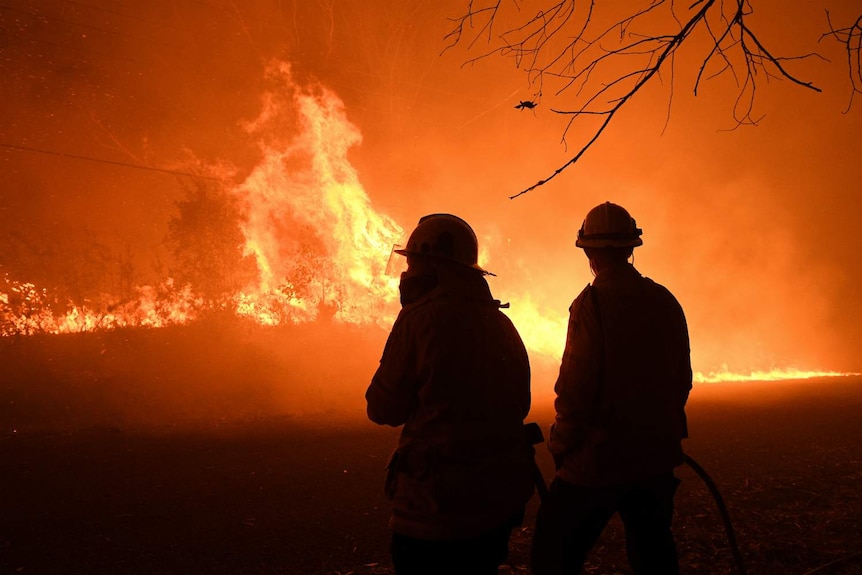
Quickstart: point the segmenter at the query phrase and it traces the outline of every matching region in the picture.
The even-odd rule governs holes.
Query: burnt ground
[[[382,469],[397,432],[359,421],[329,421],[316,417],[274,417],[197,425],[197,429],[123,429],[104,427],[61,432],[9,433],[0,442],[0,568],[5,573],[107,573],[190,574],[292,573],[303,574],[388,573],[386,503],[381,494]],[[692,399],[690,413],[693,436],[687,450],[710,474],[725,498],[749,574],[802,574],[862,550],[862,426],[862,388],[858,381],[833,384],[802,384],[760,400]],[[683,467],[676,525],[682,563],[686,573],[733,573],[733,565],[716,505],[697,475]],[[588,566],[588,573],[627,573],[620,525],[614,521],[606,531]],[[535,500],[525,526],[514,538],[510,572],[524,572]],[[845,561],[820,573],[860,573],[862,561]],[[541,453],[547,477],[549,460]]]
[[[102,419],[90,425],[82,418],[53,427],[22,420],[24,413],[6,410],[0,439],[0,573],[45,574],[389,574],[387,504],[382,495],[383,467],[398,431],[366,423],[362,413],[270,415],[245,413],[239,418],[211,417],[182,425]],[[862,424],[862,377],[795,383],[741,384],[695,388],[688,408],[692,438],[686,442],[687,452],[710,473],[726,501],[748,573],[793,575],[862,573]],[[698,476],[683,466],[675,524],[683,573],[735,573],[726,537],[715,502]],[[586,566],[589,574],[628,574],[620,523],[611,522]],[[533,498],[524,527],[513,536],[510,562],[503,573],[527,573],[526,558],[537,500]],[[547,430],[550,420],[546,401],[537,399],[535,419]],[[35,419],[37,399],[18,390],[15,401],[25,403]],[[549,456],[541,448],[539,459],[547,478],[551,476]],[[12,386],[4,381],[4,402]]]

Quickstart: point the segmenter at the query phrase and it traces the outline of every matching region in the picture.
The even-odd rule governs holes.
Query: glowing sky
[[[635,251],[638,270],[674,291],[688,314],[695,368],[706,372],[725,364],[738,371],[781,367],[862,372],[862,268],[859,251],[861,101],[846,113],[851,87],[841,46],[819,38],[827,29],[825,7],[836,21],[858,16],[858,1],[794,2],[753,0],[759,30],[774,52],[791,56],[816,50],[827,59],[791,62],[792,72],[824,89],[820,94],[780,81],[762,82],[756,109],[765,115],[758,127],[732,128],[733,85],[728,76],[704,84],[696,98],[691,89],[698,53],[677,62],[672,101],[667,74],[631,102],[583,159],[551,183],[513,201],[507,198],[561,166],[588,131],[570,131],[567,149],[560,141],[565,121],[548,111],[553,101],[547,94],[535,111],[514,109],[518,102],[536,97],[523,74],[509,61],[492,59],[462,68],[470,54],[463,47],[443,53],[445,35],[466,4],[464,0],[401,2],[366,0],[303,2],[296,0],[83,1],[73,2],[6,0],[0,8],[0,167],[0,235],[38,231],[72,244],[83,229],[140,254],[139,280],[158,273],[149,263],[160,246],[175,201],[183,195],[182,179],[165,173],[48,154],[39,150],[186,172],[198,165],[230,165],[238,182],[260,161],[260,147],[242,126],[259,115],[266,67],[274,59],[290,62],[298,83],[323,83],[343,100],[349,120],[361,131],[362,141],[349,156],[375,208],[407,229],[424,213],[446,210],[473,223],[488,259],[483,263],[499,275],[490,282],[495,295],[513,306],[536,306],[545,316],[564,317],[569,303],[591,278],[585,258],[573,245],[577,229],[589,208],[607,199],[626,206],[644,230],[644,246]]]

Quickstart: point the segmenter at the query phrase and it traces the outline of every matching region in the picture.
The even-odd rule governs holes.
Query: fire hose
[[[747,571],[744,565],[741,553],[737,544],[734,530],[731,522],[730,517],[721,495],[715,483],[707,473],[696,461],[686,454],[684,454],[684,461],[704,482],[715,500],[722,518],[735,566],[740,575],[746,575]],[[840,558],[806,572],[804,575],[812,575],[822,571],[833,566],[854,561],[862,556],[862,553],[857,553]]]
[[[744,565],[741,552],[738,547],[735,535],[730,518],[722,497],[717,487],[711,478],[707,473],[696,461],[686,454],[684,454],[684,462],[703,480],[716,502],[719,509],[726,532],[730,548],[733,556],[734,564],[741,575],[746,575],[747,572]],[[833,566],[854,561],[862,557],[862,553],[856,553],[835,560],[808,571],[803,575],[812,575],[822,571]]]
[[[712,479],[699,463],[685,453],[684,461],[704,482],[716,502],[721,516],[736,569],[740,575],[747,575],[747,571],[744,565],[741,553],[737,543],[735,534],[728,511],[724,503],[723,497]],[[525,435],[530,446],[545,442],[540,426],[533,422],[524,425]],[[533,463],[533,472],[536,488],[541,501],[546,499],[548,491],[542,472],[534,458]]]
[[[725,529],[729,545],[737,571],[741,575],[746,575],[747,572],[744,565],[741,552],[738,547],[734,531],[729,514],[725,505],[721,494],[714,482],[704,469],[693,459],[688,455],[684,453],[684,462],[703,480],[717,504]]]
[[[704,482],[717,504],[725,530],[735,567],[740,575],[748,575],[745,567],[728,511],[724,503],[723,497],[712,479],[699,463],[688,455],[684,453],[684,463],[690,467]],[[524,425],[525,436],[529,445],[533,446],[544,442],[544,437],[540,427],[535,421]],[[862,558],[862,552],[858,552],[835,560],[808,571],[803,575],[813,575],[834,566],[855,561]],[[548,493],[548,488],[537,462],[533,459],[533,475],[538,494],[541,501],[545,501]]]

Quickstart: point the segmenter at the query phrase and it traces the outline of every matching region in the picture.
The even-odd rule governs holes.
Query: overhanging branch
[[[465,66],[495,55],[512,58],[518,68],[526,73],[531,86],[540,98],[548,81],[557,84],[553,97],[568,98],[573,107],[549,106],[552,112],[568,117],[561,142],[566,143],[569,131],[578,118],[604,116],[603,120],[569,159],[545,178],[509,198],[514,199],[547,183],[580,160],[605,131],[617,113],[665,68],[672,87],[674,74],[672,62],[682,46],[697,49],[692,39],[696,30],[703,30],[710,40],[710,45],[698,68],[693,88],[696,96],[703,82],[730,73],[739,89],[732,108],[736,125],[757,125],[754,113],[758,79],[783,78],[796,85],[819,92],[821,88],[794,75],[787,67],[787,62],[820,56],[815,53],[789,57],[777,56],[761,39],[749,22],[753,0],[697,0],[682,9],[674,0],[652,0],[622,16],[610,18],[611,24],[602,26],[597,13],[597,6],[620,9],[618,3],[593,0],[585,4],[569,0],[555,2],[532,17],[520,17],[520,2],[513,0],[520,22],[494,37],[491,29],[504,21],[502,0],[497,0],[481,7],[471,0],[464,15],[452,20],[456,25],[445,38],[450,41],[444,52],[470,37],[467,47],[472,48],[479,37],[485,38],[491,47],[488,51],[467,60]],[[859,56],[862,31],[858,18],[854,25],[842,29],[831,25],[828,35],[847,45],[848,63],[854,93],[862,91],[862,63]],[[659,32],[668,25],[675,28],[673,32]],[[684,10],[690,14],[687,18],[679,17]],[[665,23],[656,23],[664,15]],[[628,68],[613,68],[621,64]]]

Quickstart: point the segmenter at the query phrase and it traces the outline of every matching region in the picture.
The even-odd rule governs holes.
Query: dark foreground
[[[357,417],[332,421],[319,417],[270,417],[198,425],[191,429],[98,427],[78,430],[29,432],[4,429],[0,441],[0,573],[45,574],[379,574],[390,573],[387,549],[387,504],[381,493],[382,470],[398,431],[370,425]],[[749,574],[862,573],[862,558],[846,559],[862,551],[862,380],[857,378],[788,384],[759,384],[718,388],[693,393],[689,409],[691,437],[686,446],[688,453],[708,471],[724,495]],[[676,526],[683,573],[735,573],[717,506],[702,482],[689,468],[682,467]],[[624,557],[621,525],[612,522],[587,566],[590,574],[630,573]],[[526,558],[535,506],[534,498],[524,528],[514,536],[508,573],[527,573]],[[540,462],[550,480],[550,460],[540,448]],[[546,412],[534,415],[547,431],[551,416]]]

